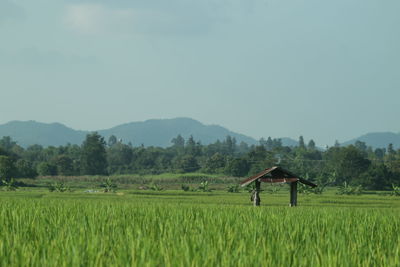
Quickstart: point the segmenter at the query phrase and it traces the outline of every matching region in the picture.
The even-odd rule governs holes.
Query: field
[[[184,192],[180,190],[152,191],[126,190],[113,194],[96,193],[88,194],[80,190],[70,193],[50,193],[39,188],[14,192],[0,192],[0,266],[400,266],[400,198],[375,194],[356,196],[339,196],[331,192],[321,195],[299,195],[299,207],[289,209],[287,192],[272,194],[262,193],[262,207],[251,207],[248,193],[227,193],[222,191],[204,192]]]

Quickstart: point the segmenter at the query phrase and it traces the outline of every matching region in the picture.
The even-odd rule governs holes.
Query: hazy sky
[[[34,0],[0,0],[0,124],[12,120],[35,120],[43,122],[60,122],[76,129],[91,130],[108,128],[121,123],[157,118],[191,117],[207,124],[219,124],[232,130],[257,138],[262,136],[314,138],[320,145],[333,144],[334,140],[344,141],[371,131],[400,131],[399,119],[400,111],[400,0],[183,0]]]

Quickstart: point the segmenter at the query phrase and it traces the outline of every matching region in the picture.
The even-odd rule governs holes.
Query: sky
[[[258,139],[262,137],[291,137],[296,139],[302,134],[306,140],[312,138],[320,145],[332,144],[337,140],[343,142],[369,132],[399,131],[400,99],[400,0],[189,0],[0,0],[0,124],[13,120],[34,120],[42,122],[59,122],[75,129],[94,130],[110,128],[119,124],[156,118],[192,117],[206,124],[217,124]]]

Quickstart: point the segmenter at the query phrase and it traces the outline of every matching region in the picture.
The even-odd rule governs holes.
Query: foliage
[[[182,190],[186,192],[191,190],[190,186],[182,184],[181,187]]]
[[[252,183],[251,183],[247,185],[246,184],[245,190],[249,193],[253,193],[251,192],[255,191],[256,187],[254,182]]]
[[[2,180],[2,184],[3,184],[5,190],[8,191],[15,191],[19,188],[18,187],[17,183],[14,178],[12,178],[8,180]]]
[[[48,162],[42,162],[37,165],[37,173],[41,176],[53,176],[57,175],[57,167],[54,165]]]
[[[240,191],[240,185],[238,184],[233,184],[235,185],[230,185],[227,190],[227,192],[232,193],[239,193]]]
[[[230,175],[237,177],[241,177],[246,176],[250,169],[250,165],[249,162],[245,159],[239,159],[235,158],[228,161],[228,163],[226,167],[226,172],[229,176]]]
[[[395,186],[393,183],[392,185],[392,190],[391,194],[394,196],[400,196],[400,186]]]
[[[74,174],[74,170],[73,161],[70,156],[64,155],[60,155],[54,158],[54,164],[57,170],[57,173],[58,175],[69,176]]]
[[[197,190],[203,192],[211,192],[211,189],[209,189],[209,185],[208,181],[204,181],[200,183],[200,185]]]
[[[206,172],[211,173],[221,173],[224,169],[226,164],[226,160],[225,156],[218,152],[214,154],[209,158],[207,158],[203,167]]]
[[[59,182],[55,182],[57,183],[51,184],[48,187],[48,188],[50,192],[57,192],[61,193],[66,192],[71,192],[72,190],[65,182],[61,181]]]
[[[110,193],[108,192],[115,193],[117,188],[116,182],[115,184],[109,176],[108,178],[104,179],[106,180],[99,186],[103,188],[103,192],[106,193]]]
[[[11,158],[7,156],[1,156],[0,154],[0,177],[6,180],[8,180],[14,175],[15,171],[14,163],[12,159],[13,158]]]
[[[362,185],[354,186],[349,185],[346,181],[340,186],[339,186],[337,194],[340,195],[359,195],[363,192]]]
[[[266,191],[271,194],[275,194],[279,192],[281,189],[282,185],[280,184],[270,184],[272,185],[268,186]]]
[[[165,189],[155,183],[151,183],[153,184],[150,184],[149,189],[155,191],[161,191]]]
[[[31,162],[28,161],[23,159],[18,159],[16,162],[15,166],[17,175],[16,174],[16,178],[34,178],[38,175],[36,171],[33,167],[31,163]]]
[[[97,132],[86,135],[86,140],[83,142],[81,156],[81,168],[82,174],[89,175],[102,175],[107,173],[107,164],[106,147],[105,149],[106,144],[103,137],[101,137]]]
[[[302,136],[300,145],[292,147],[283,146],[280,139],[260,139],[259,145],[237,144],[233,137],[227,136],[224,140],[205,145],[200,144],[192,135],[186,140],[181,136],[175,137],[171,146],[166,148],[138,146],[134,147],[130,144],[125,144],[116,136],[109,138],[109,145],[105,144],[104,138],[95,133],[88,135],[82,145],[69,145],[56,147],[50,146],[45,148],[39,145],[33,145],[27,148],[22,148],[9,137],[3,137],[0,141],[0,175],[1,179],[18,178],[33,178],[38,174],[42,176],[76,176],[84,174],[91,175],[112,175],[129,174],[141,175],[170,173],[174,174],[201,172],[208,174],[223,174],[233,177],[243,177],[257,173],[268,167],[279,165],[301,177],[317,182],[318,187],[313,190],[314,193],[322,193],[325,189],[325,185],[340,185],[346,182],[354,186],[360,185],[367,190],[391,190],[391,184],[400,184],[400,151],[391,146],[374,150],[362,142],[358,142],[354,145],[346,146],[335,145],[324,151],[319,149],[313,140],[306,141]],[[193,180],[187,181],[182,179],[179,183],[196,183],[201,180]],[[330,181],[330,173],[336,173],[334,181]]]
[[[300,183],[298,183],[298,191],[300,194],[304,194],[309,195],[307,194],[313,193],[313,188],[310,187],[310,186]]]
[[[180,172],[184,172],[182,173],[189,172],[194,172],[200,169],[200,167],[197,161],[195,156],[191,155],[184,155],[186,156],[178,157],[175,162],[175,168]]]

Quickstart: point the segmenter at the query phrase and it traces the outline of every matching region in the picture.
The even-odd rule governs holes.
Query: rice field
[[[400,266],[400,198],[372,195],[339,197],[334,194],[299,196],[299,207],[288,208],[288,194],[262,195],[262,207],[252,207],[247,193],[231,194],[220,192],[205,193],[176,191],[148,192],[133,191],[116,194],[52,193],[36,191],[32,192],[0,192],[0,266]]]

